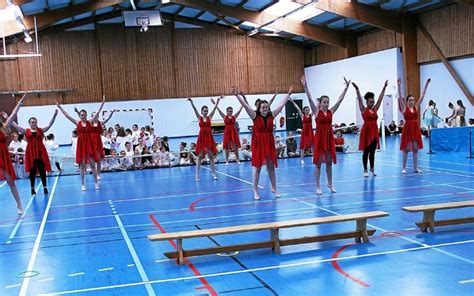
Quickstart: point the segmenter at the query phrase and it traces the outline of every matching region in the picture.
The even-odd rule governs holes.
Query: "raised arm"
[[[212,119],[214,115],[216,110],[217,110],[218,106],[219,103],[222,97],[222,96],[218,98],[215,104],[213,109],[212,110],[209,115],[210,118]]]
[[[118,110],[114,109],[110,112],[109,116],[101,123],[104,125],[110,120],[113,115],[113,114]]]
[[[363,103],[362,96],[361,96],[359,88],[356,83],[352,82],[352,84],[356,91],[357,97],[359,108],[359,109],[363,113],[365,108]]]
[[[426,82],[423,90],[421,95],[419,99],[415,104],[415,106],[419,109],[420,106],[426,94],[427,89],[431,81],[430,77]]]
[[[241,106],[237,112],[236,112],[234,116],[236,117],[234,118],[238,118],[239,117],[241,112],[243,108],[243,106]]]
[[[217,105],[217,110],[223,119],[224,119],[226,115]],[[213,99],[211,99],[211,102],[215,105],[216,105],[216,101]]]
[[[69,121],[76,125],[77,125],[78,122],[79,121],[69,115],[56,100],[56,105],[58,108],[64,115]]]
[[[13,121],[13,118],[17,115],[18,111],[22,105],[24,100],[25,99],[27,94],[24,94],[21,99],[20,99],[10,115],[6,120],[4,124],[4,125],[6,128],[10,127]]]
[[[74,109],[74,111],[78,116],[79,118],[80,116],[80,112],[76,106]]]
[[[233,87],[232,93],[235,95],[239,102],[243,107],[245,109],[249,116],[252,120],[255,119],[256,115],[256,113],[246,100],[242,94],[242,97],[239,93],[238,89],[234,88]]]
[[[24,134],[26,131],[26,129],[20,126],[14,121],[13,120],[12,125],[19,133],[20,133]]]
[[[334,114],[338,109],[344,98],[346,94],[350,84],[350,79],[349,81],[344,78],[345,84],[345,87],[343,91],[339,97],[339,98],[335,105],[331,108],[331,112]]]
[[[399,107],[399,111],[403,113],[405,112],[406,108],[406,103],[404,99],[401,94],[401,80],[402,79],[398,78],[397,83],[398,102]]]
[[[375,105],[375,109],[377,112],[380,107],[383,101],[384,95],[385,95],[385,91],[388,85],[388,80],[386,80],[384,84],[383,88],[380,94],[379,95],[378,99]]]
[[[283,108],[286,104],[288,101],[293,91],[293,86],[290,86],[289,90],[287,94],[284,98],[277,106],[272,112],[272,115],[275,117],[281,112]]]
[[[310,106],[311,109],[313,114],[317,114],[319,106],[319,101],[317,101],[315,102],[312,98],[311,94],[307,85],[306,78],[305,80],[305,75],[300,76],[300,80],[304,88],[306,94],[308,98]]]
[[[277,88],[274,95],[273,96],[270,100],[269,103],[269,107],[271,107],[271,106],[278,94],[279,90],[279,88]]]
[[[187,100],[190,102],[193,109],[198,120],[200,118],[200,114],[194,104],[194,103],[190,97],[189,96]]]
[[[51,127],[53,125],[58,114],[58,110],[56,109],[51,120],[50,121],[48,125],[42,128],[43,132],[46,133]]]
[[[92,118],[91,120],[94,122],[97,121],[101,111],[102,111],[103,107],[105,103],[105,95],[103,95],[102,101],[100,106],[98,110]]]
[[[304,116],[301,110],[294,100],[290,97],[289,101],[290,99],[290,101],[293,105],[297,111],[301,119],[303,119],[303,115]]]

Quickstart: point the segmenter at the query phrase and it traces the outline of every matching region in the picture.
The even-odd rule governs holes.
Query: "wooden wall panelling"
[[[10,59],[8,60],[0,60],[0,90],[15,90],[19,89],[20,85],[20,81],[18,75],[19,74],[18,63],[16,59]],[[7,46],[7,54],[17,54],[17,44],[15,43]],[[2,50],[3,52],[3,47]]]
[[[358,36],[358,54],[361,55],[383,50],[396,47],[402,47],[402,35],[398,33],[391,31],[377,29]]]
[[[324,44],[316,47],[316,64],[321,64],[330,62],[343,59],[347,57],[347,53],[345,49],[343,48],[338,48],[334,46]]]

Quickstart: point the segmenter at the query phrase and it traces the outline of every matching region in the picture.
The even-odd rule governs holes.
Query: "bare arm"
[[[113,115],[116,111],[116,109],[115,109],[111,111],[109,115],[102,123],[104,125],[111,119]]]
[[[331,112],[334,114],[338,109],[344,98],[346,94],[350,84],[350,79],[349,81],[344,78],[345,82],[345,87],[343,91],[339,97],[339,98],[335,105],[331,108]]]
[[[241,106],[237,112],[236,112],[234,116],[236,117],[234,118],[238,118],[239,117],[241,112],[243,108],[243,106]]]
[[[399,110],[400,112],[404,113],[406,109],[406,103],[404,99],[401,94],[401,80],[402,79],[398,78],[397,83],[398,100]]]
[[[269,107],[271,107],[271,106],[278,94],[279,90],[279,88],[277,88],[275,93],[271,99],[270,99],[269,103]]]
[[[101,111],[102,111],[103,107],[105,103],[105,95],[103,95],[103,98],[100,106],[98,111],[95,114],[91,120],[93,121],[97,121]]]
[[[352,84],[356,91],[357,97],[359,108],[360,111],[363,112],[364,112],[365,107],[364,106],[361,94],[360,93],[359,87],[355,84],[357,83],[352,82]]]
[[[319,101],[315,102],[312,98],[311,94],[307,85],[307,83],[304,75],[302,75],[300,79],[301,82],[304,87],[306,95],[307,95],[311,109],[313,114],[317,114],[319,106]]]
[[[277,106],[272,112],[272,115],[275,117],[281,112],[284,106],[285,106],[289,99],[293,91],[293,86],[290,86],[289,90],[286,96],[285,97]]]
[[[69,115],[56,100],[56,105],[60,111],[64,114],[67,119],[74,124],[77,125],[78,122],[79,121]]]
[[[290,101],[293,105],[297,111],[301,119],[303,119],[303,115],[304,116],[301,110],[294,100],[290,97],[289,101],[290,99]]]
[[[256,115],[256,113],[253,109],[244,98],[243,94],[242,96],[240,95],[238,90],[234,88],[233,90],[233,94],[235,95],[239,102],[243,107],[245,109],[249,116],[252,120],[255,119]]]
[[[189,97],[188,96],[188,101],[190,102],[193,109],[198,120],[200,118],[200,114],[194,104],[191,98]]]
[[[48,125],[42,128],[43,132],[45,132],[46,133],[51,127],[53,125],[58,114],[58,110],[56,109],[51,120],[50,121]]]
[[[20,126],[14,121],[13,120],[12,125],[19,133],[23,133],[24,134],[26,130],[26,129]]]
[[[384,84],[383,88],[380,94],[379,95],[378,99],[375,105],[375,109],[377,112],[380,107],[383,101],[384,95],[385,95],[385,91],[388,85],[388,80],[386,80]]]
[[[214,106],[214,107],[209,115],[210,118],[212,119],[214,115],[216,110],[218,107],[218,105],[222,97],[219,97],[216,102]]]
[[[80,116],[80,112],[76,106],[74,109],[74,111],[78,116],[79,118]]]
[[[415,104],[415,106],[419,109],[420,106],[426,94],[427,89],[431,81],[430,77],[426,82],[423,90],[421,95],[419,99]]]
[[[13,121],[13,118],[17,115],[18,111],[23,103],[24,99],[26,98],[26,94],[24,94],[15,107],[10,115],[6,120],[4,125],[5,125],[6,128],[10,127]]]
[[[217,105],[217,110],[223,119],[224,119],[226,115]],[[211,99],[211,102],[215,105],[216,105],[216,101],[213,99]]]

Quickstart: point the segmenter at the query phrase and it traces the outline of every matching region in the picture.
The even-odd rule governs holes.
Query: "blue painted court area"
[[[265,173],[261,176],[262,200],[254,202],[252,194],[252,168],[249,162],[239,165],[218,165],[219,180],[214,181],[209,171],[204,167],[199,184],[194,181],[194,167],[181,167],[102,174],[101,189],[95,192],[91,182],[86,193],[80,191],[79,176],[50,177],[51,189],[48,198],[40,194],[30,200],[28,180],[17,181],[26,211],[24,218],[19,221],[8,187],[0,183],[2,202],[0,228],[0,295],[82,294],[99,295],[391,295],[474,295],[474,228],[472,224],[438,227],[435,233],[421,233],[414,224],[421,219],[422,213],[409,213],[402,210],[403,206],[468,200],[474,198],[474,159],[466,158],[467,154],[426,154],[427,148],[420,153],[422,174],[414,174],[410,168],[406,177],[401,174],[401,154],[398,150],[398,138],[387,138],[387,151],[376,153],[376,178],[363,179],[360,153],[338,154],[338,163],[334,168],[336,194],[315,195],[314,167],[308,157],[304,166],[299,164],[299,159],[280,160],[277,176],[281,198],[274,199]],[[369,228],[377,231],[368,244],[357,244],[351,239],[282,247],[282,255],[273,254],[269,249],[244,251],[235,256],[210,255],[190,258],[186,264],[180,266],[162,254],[175,249],[172,242],[149,242],[147,234],[210,228],[363,212],[380,210],[389,212],[389,217],[369,220]],[[200,248],[263,240],[268,238],[269,232],[255,232],[195,239],[184,241],[184,248]],[[281,230],[281,237],[286,238],[354,230],[354,222]],[[468,208],[436,212],[438,218],[473,216],[473,209]],[[32,270],[31,277],[21,278],[20,272]]]

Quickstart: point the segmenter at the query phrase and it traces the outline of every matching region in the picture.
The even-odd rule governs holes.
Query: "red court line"
[[[204,277],[200,277],[199,279],[203,286],[208,290],[211,295],[212,296],[217,296],[218,294],[214,289]],[[194,274],[196,276],[202,276],[202,275],[198,269],[186,258],[185,257],[184,261]],[[156,219],[153,215],[150,214],[149,217],[151,220],[155,225],[162,233],[166,233],[166,231]],[[171,240],[169,240],[169,242],[175,250],[177,250],[177,246],[175,242]]]
[[[340,266],[337,261],[332,261],[331,263],[334,268],[341,274],[345,277],[361,285],[366,288],[370,287],[371,286],[367,283],[351,275],[343,270]],[[349,244],[340,248],[332,255],[332,259],[337,259],[340,254],[341,253],[346,249],[356,244]]]

